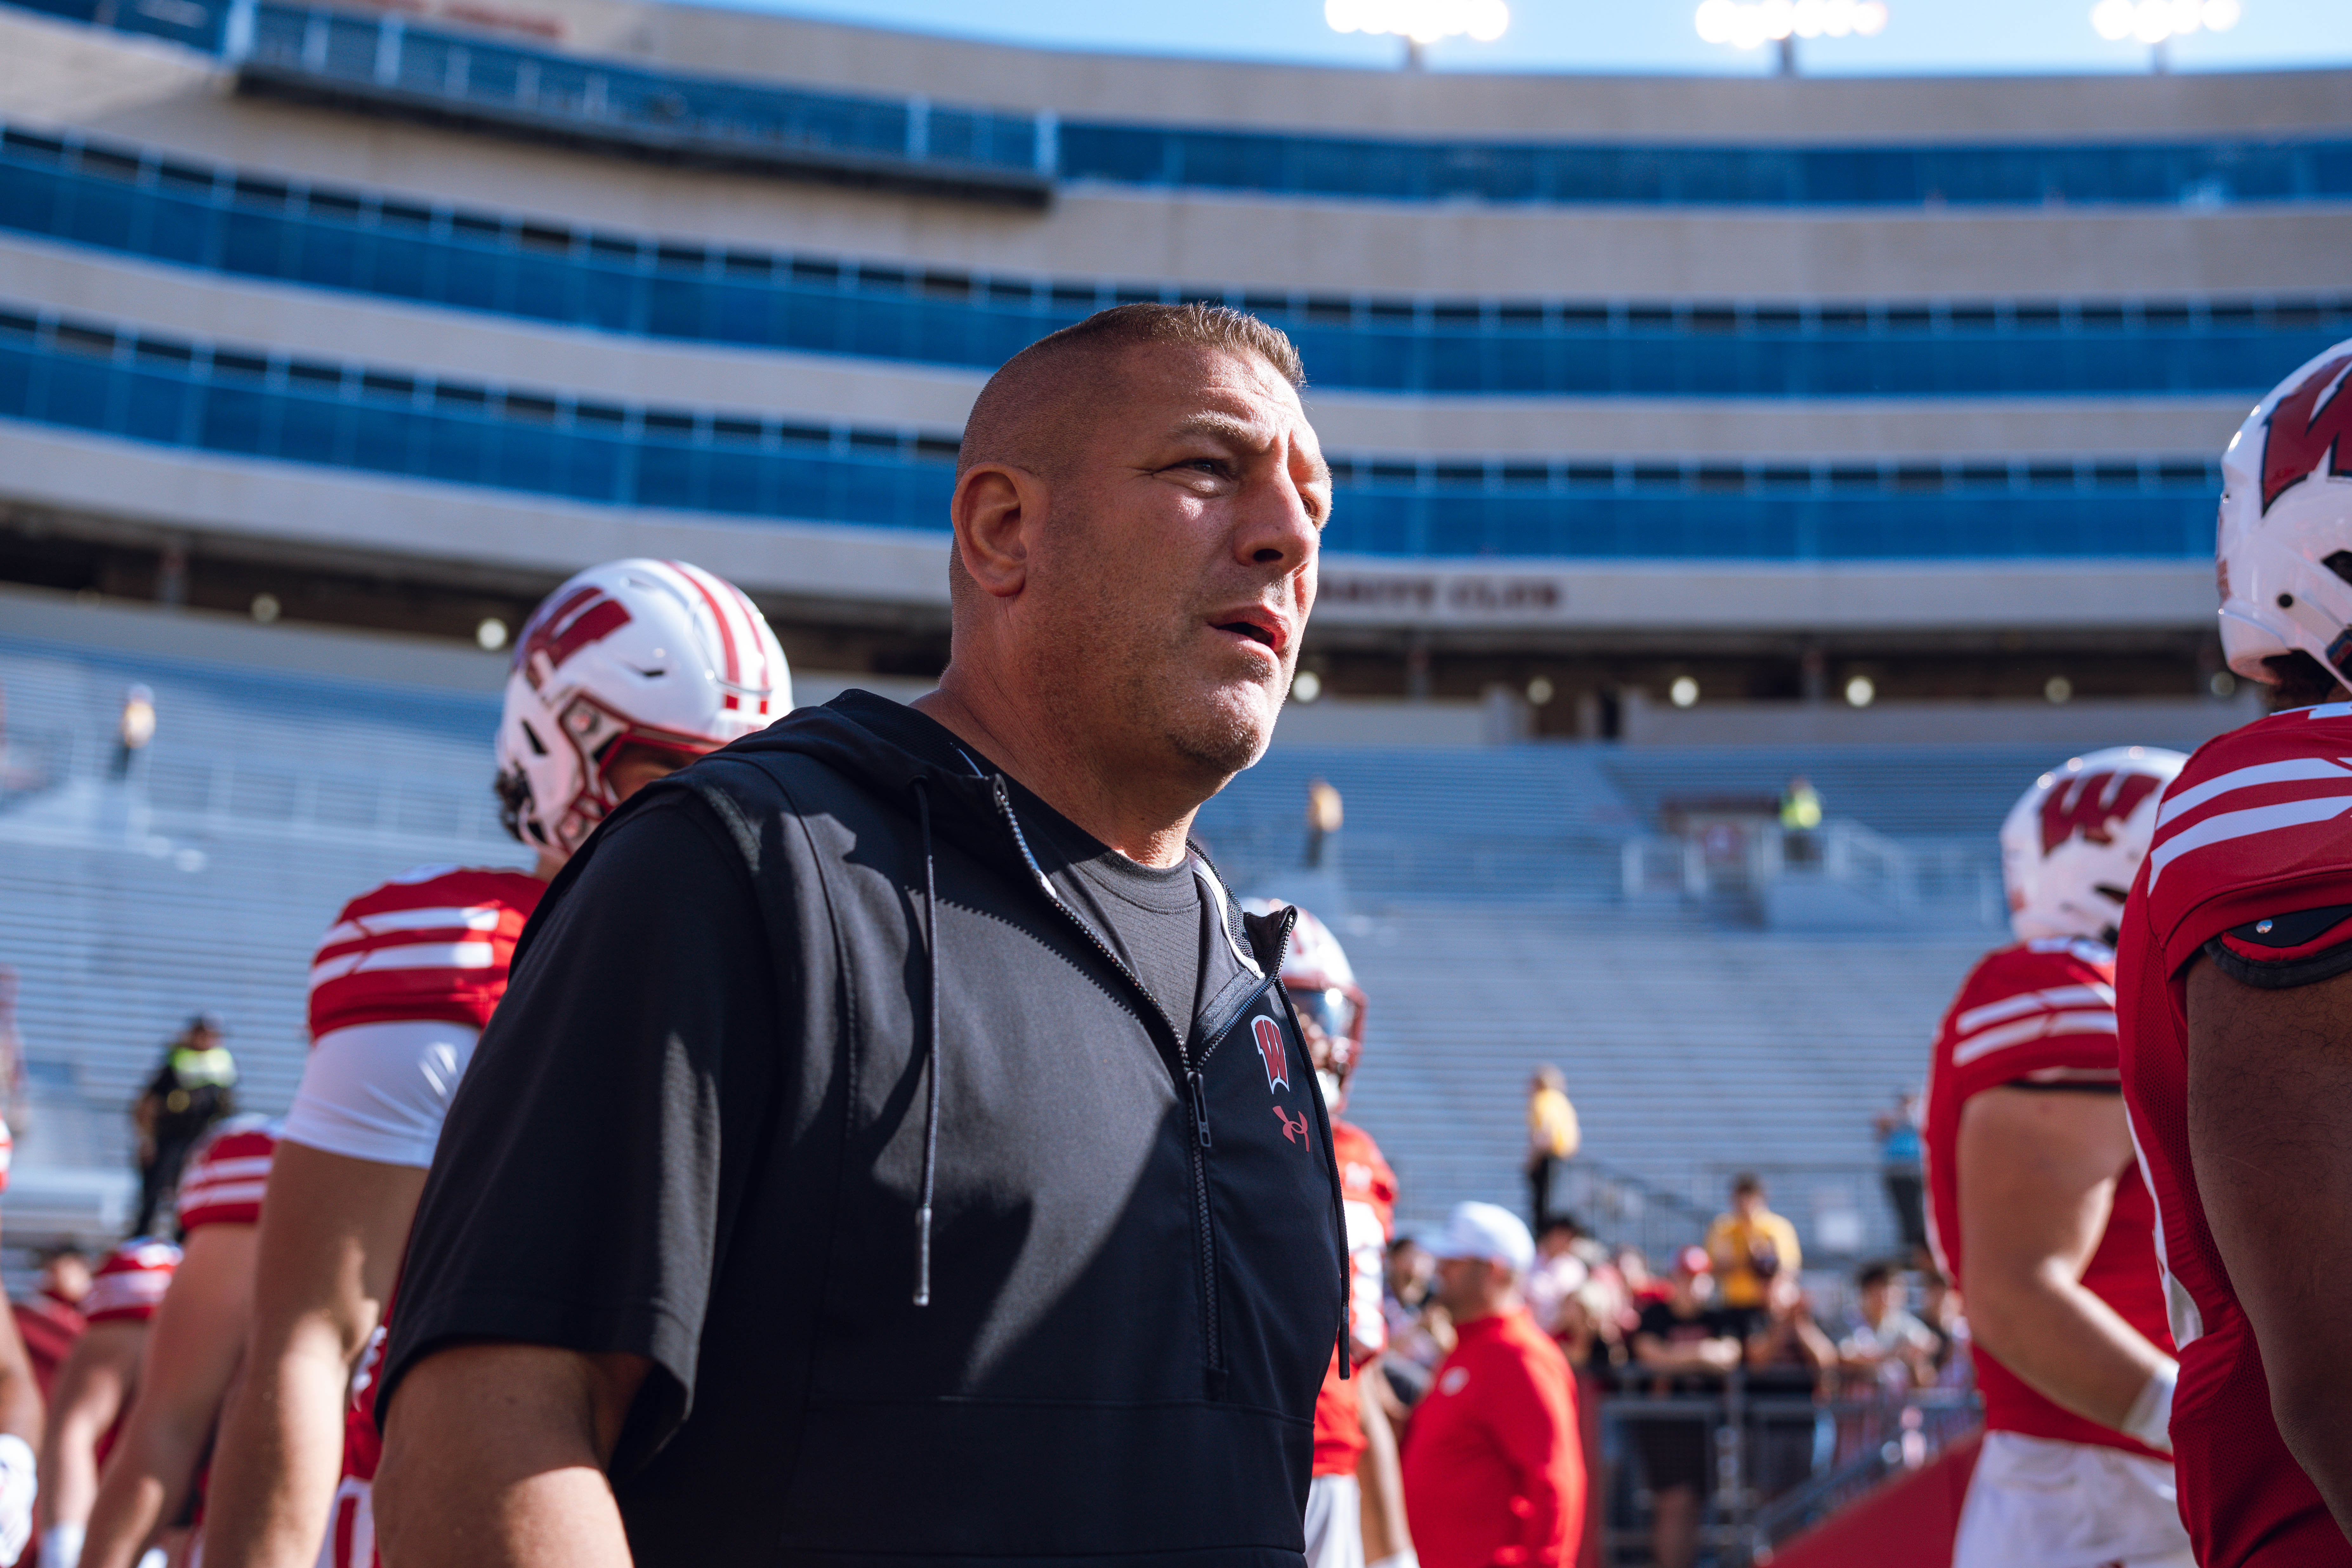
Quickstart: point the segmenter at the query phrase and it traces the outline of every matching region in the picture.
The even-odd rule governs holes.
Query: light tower
[[[1888,11],[1882,0],[1704,0],[1696,12],[1695,24],[1699,37],[1706,42],[1751,51],[1770,41],[1778,47],[1780,72],[1784,75],[1797,74],[1796,39],[1819,37],[1874,37],[1887,26]]]
[[[1465,37],[1484,44],[1500,39],[1511,19],[1505,0],[1326,0],[1324,12],[1328,25],[1337,32],[1394,36],[1404,39],[1404,68],[1419,69],[1423,62],[1423,51],[1429,45],[1448,37]]]
[[[2170,39],[2201,31],[2223,32],[2234,27],[2242,16],[2241,0],[2101,0],[2091,12],[2091,24],[2102,37],[2111,42],[2135,41],[2149,47],[2151,69],[2159,74],[2168,69]]]

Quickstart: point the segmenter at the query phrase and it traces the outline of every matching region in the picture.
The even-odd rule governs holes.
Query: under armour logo
[[[1282,1126],[1286,1140],[1298,1143],[1303,1147],[1310,1147],[1307,1137],[1307,1121],[1302,1110],[1294,1122],[1279,1104],[1271,1108]]]

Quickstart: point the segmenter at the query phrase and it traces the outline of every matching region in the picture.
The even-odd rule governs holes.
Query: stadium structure
[[[2217,657],[2210,548],[2220,448],[2259,393],[2352,322],[2352,72],[1954,79],[1677,79],[1369,72],[1060,53],[624,0],[426,0],[333,10],[268,0],[12,0],[0,22],[0,961],[16,970],[32,1110],[10,1235],[102,1228],[120,1209],[124,1106],[166,1032],[196,1006],[228,1014],[253,1106],[282,1107],[299,1069],[307,957],[342,897],[420,859],[510,858],[486,783],[502,642],[537,596],[583,563],[629,553],[688,558],[742,584],[776,625],[806,702],[852,684],[911,696],[945,658],[944,508],[961,419],[991,368],[1026,342],[1117,300],[1213,299],[1262,313],[1298,341],[1338,495],[1305,671],[1270,755],[1203,813],[1202,833],[1236,881],[1331,914],[1373,1000],[1359,1112],[1392,1152],[1412,1218],[1517,1191],[1524,1078],[1540,1059],[1564,1065],[1589,1140],[1579,1201],[1611,1224],[1685,1226],[1752,1165],[1831,1261],[1889,1245],[1868,1117],[1924,1074],[1929,1030],[1967,963],[2000,929],[1992,829],[2038,770],[2097,743],[2193,743],[2251,715]],[[1339,786],[1348,815],[1335,855],[1304,870],[1300,812],[1312,778]],[[1829,820],[1794,853],[1770,804],[1796,773],[1818,786]],[[116,717],[131,682],[154,694],[154,742],[123,746]]]

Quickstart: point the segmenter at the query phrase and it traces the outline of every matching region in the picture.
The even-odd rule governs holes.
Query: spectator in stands
[[[1966,1387],[1971,1382],[1972,1363],[1965,1352],[1970,1338],[1960,1294],[1943,1275],[1931,1269],[1920,1275],[1921,1305],[1917,1317],[1938,1340],[1935,1361],[1937,1386]]]
[[[1811,1303],[1794,1274],[1780,1274],[1768,1286],[1765,1313],[1748,1336],[1745,1351],[1748,1393],[1753,1402],[1750,1471],[1754,1485],[1767,1498],[1777,1496],[1807,1478],[1812,1470],[1820,1417],[1808,1405],[1840,1363],[1838,1346],[1814,1320]]]
[[[1790,861],[1801,864],[1817,862],[1822,855],[1817,835],[1823,820],[1823,808],[1821,797],[1807,777],[1796,774],[1788,782],[1778,804],[1778,818],[1783,832],[1784,857]]]
[[[1572,1217],[1555,1216],[1537,1233],[1535,1264],[1525,1289],[1528,1303],[1538,1323],[1546,1332],[1557,1334],[1559,1315],[1565,1302],[1590,1279],[1590,1268],[1573,1248],[1581,1232]]]
[[[1936,1360],[1939,1348],[1937,1336],[1906,1309],[1904,1283],[1893,1265],[1884,1261],[1865,1265],[1855,1276],[1858,1297],[1853,1321],[1839,1342],[1840,1364],[1846,1373],[1875,1379],[1889,1394],[1915,1388],[1932,1386],[1936,1380]]]
[[[217,1016],[206,1013],[194,1016],[180,1036],[168,1044],[158,1069],[133,1107],[131,1116],[137,1133],[142,1191],[140,1206],[130,1235],[147,1236],[175,1189],[186,1156],[214,1123],[234,1112],[237,1073],[233,1056],[222,1043],[223,1026]]]
[[[1654,1278],[1643,1253],[1631,1246],[1622,1246],[1614,1255],[1613,1267],[1622,1285],[1630,1309],[1636,1314],[1654,1301],[1667,1300],[1672,1292],[1671,1283]]]
[[[1714,1400],[1722,1392],[1724,1374],[1739,1365],[1744,1354],[1744,1318],[1715,1308],[1716,1284],[1710,1257],[1705,1249],[1687,1246],[1678,1252],[1667,1296],[1643,1308],[1633,1342],[1633,1363],[1648,1373],[1652,1397]],[[1691,1568],[1696,1557],[1701,1507],[1710,1487],[1712,1403],[1687,1415],[1653,1416],[1633,1423],[1633,1435],[1653,1497],[1653,1556],[1658,1568]]]
[[[1310,781],[1307,791],[1305,868],[1317,870],[1323,867],[1329,846],[1340,830],[1344,820],[1343,803],[1339,792],[1326,780],[1318,777]]]
[[[1468,1202],[1456,1206],[1433,1252],[1439,1260],[1437,1293],[1459,1335],[1408,1428],[1403,1455],[1404,1490],[1415,1545],[1425,1568],[1489,1568],[1497,1563],[1560,1568],[1576,1562],[1585,1509],[1585,1479],[1573,1378],[1564,1354],[1535,1323],[1523,1300],[1523,1286],[1535,1262],[1534,1240],[1515,1215],[1496,1205]]]
[[[1924,1270],[1931,1267],[1926,1227],[1920,1095],[1913,1091],[1897,1091],[1893,1107],[1874,1117],[1874,1127],[1878,1139],[1883,1179],[1912,1267]]]
[[[1708,1230],[1706,1247],[1720,1283],[1719,1299],[1722,1308],[1754,1318],[1761,1315],[1770,1280],[1781,1273],[1795,1274],[1801,1267],[1801,1253],[1795,1229],[1789,1220],[1768,1209],[1764,1185],[1757,1175],[1742,1173],[1731,1184],[1731,1211],[1717,1216]]]
[[[1531,1194],[1531,1230],[1541,1234],[1550,1222],[1553,1183],[1560,1165],[1575,1155],[1580,1145],[1580,1130],[1575,1110],[1566,1093],[1564,1077],[1558,1067],[1549,1064],[1538,1068],[1531,1082],[1527,1115],[1528,1140],[1527,1165]]]
[[[1389,1329],[1389,1343],[1381,1360],[1392,1420],[1400,1423],[1425,1392],[1432,1371],[1455,1342],[1451,1322],[1433,1294],[1436,1259],[1412,1236],[1400,1236],[1389,1246],[1388,1296],[1384,1305]]]

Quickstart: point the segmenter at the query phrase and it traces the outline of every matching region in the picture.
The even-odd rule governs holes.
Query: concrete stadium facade
[[[1223,298],[1282,321],[1307,353],[1313,415],[1342,482],[1308,661],[1333,695],[1459,700],[1538,691],[1518,721],[1542,733],[1614,733],[1624,697],[1695,678],[1707,703],[1832,701],[1855,673],[1889,699],[1954,700],[2198,697],[2213,682],[2210,525],[2218,453],[2255,395],[2318,346],[2352,333],[2352,72],[2094,79],[1738,81],[1386,74],[1053,53],[681,6],[559,0],[339,13],[184,0],[47,0],[0,23],[0,579],[236,610],[266,593],[292,618],[467,635],[589,561],[627,552],[686,556],[727,573],[763,600],[803,667],[919,677],[944,652],[943,498],[953,440],[991,363],[1023,341],[1118,298]],[[741,127],[766,116],[816,127],[749,153]],[[737,121],[697,106],[724,88]]]

